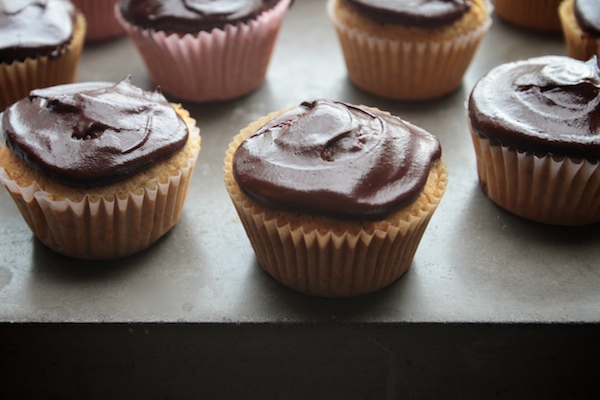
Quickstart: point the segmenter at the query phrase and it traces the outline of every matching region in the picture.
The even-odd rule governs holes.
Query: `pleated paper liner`
[[[76,7],[85,15],[87,22],[87,28],[86,41],[95,42],[104,41],[116,38],[125,35],[125,30],[121,24],[116,19],[114,10],[117,0],[72,0]]]
[[[493,143],[488,139],[479,135],[471,129],[471,134],[477,158],[477,167],[480,183],[484,191],[493,202],[512,213],[527,219],[553,225],[581,225],[594,223],[600,221],[600,163],[566,157],[556,157],[552,155],[538,156],[528,152],[518,151],[512,148]]]
[[[594,55],[600,54],[600,40],[589,35],[581,30],[574,14],[574,0],[567,0],[560,4],[559,13],[568,56],[584,61],[588,60]]]
[[[444,194],[447,183],[447,170],[443,161],[439,161],[432,167],[426,186],[420,196],[412,203],[380,221],[344,221],[322,216],[268,209],[257,203],[242,192],[234,178],[232,168],[233,154],[242,141],[271,119],[284,111],[278,111],[251,124],[233,139],[226,153],[224,178],[226,187],[255,252],[260,266],[275,279],[284,285],[303,293],[326,297],[351,297],[376,291],[394,282],[409,268],[419,243],[431,217]]]
[[[70,44],[63,49],[58,56],[42,56],[34,58],[27,58],[23,62],[15,61],[9,64],[0,62],[0,111],[17,101],[27,97],[30,91],[34,89],[74,82],[79,61],[85,39],[86,29],[86,21],[84,16],[79,12],[74,26],[73,37]]]
[[[263,83],[277,36],[291,0],[282,0],[272,9],[267,11],[247,23],[231,24],[226,25],[223,30],[215,28],[210,32],[202,31],[195,35],[189,34],[181,35],[174,33],[168,35],[162,31],[145,30],[129,23],[121,16],[119,6],[115,7],[116,15],[137,47],[155,84],[160,85],[163,92],[178,99],[199,102],[222,101],[239,97],[254,91]]]
[[[356,29],[345,26],[334,14],[332,0],[328,4],[329,16],[337,32],[347,68],[349,79],[358,87],[372,94],[386,98],[400,100],[422,100],[440,97],[458,88],[467,69],[480,43],[489,29],[491,22],[489,18],[475,30],[443,41],[432,40],[428,41],[409,38],[405,40],[395,40],[368,35]]]
[[[103,192],[104,188],[98,188],[91,194],[57,197],[39,183],[34,181],[29,186],[20,186],[17,182],[18,178],[11,178],[11,172],[0,166],[0,180],[5,185],[32,231],[39,240],[54,251],[72,257],[86,259],[110,259],[126,256],[146,249],[173,227],[179,220],[200,148],[199,130],[186,110],[176,105],[177,111],[184,119],[191,133],[186,146],[181,150],[186,158],[178,161],[178,165],[170,163],[176,155],[154,166],[147,172],[148,176],[141,179],[130,178],[121,184],[115,184]],[[1,152],[10,152],[4,145]],[[62,189],[71,190],[62,185]],[[162,176],[154,175],[163,172]]]
[[[558,8],[562,0],[494,0],[494,10],[498,16],[507,22],[516,26],[527,29],[542,32],[560,32],[561,28],[561,24],[558,14]]]

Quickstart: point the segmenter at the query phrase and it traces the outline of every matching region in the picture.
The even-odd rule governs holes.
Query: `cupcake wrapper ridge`
[[[86,40],[92,42],[109,40],[121,36],[125,35],[125,30],[115,17],[114,8],[118,0],[72,0],[77,7],[86,17],[88,25],[87,28]]]
[[[487,19],[479,28],[471,32],[446,41],[394,40],[368,35],[346,26],[336,18],[333,9],[333,0],[328,5],[329,16],[336,30],[344,56],[349,78],[358,87],[373,94],[386,98],[398,100],[422,100],[440,97],[458,88],[466,71],[470,64],[478,47],[491,25],[491,19]]]
[[[445,191],[447,180],[447,172],[442,161],[435,192],[428,195],[422,194],[419,208],[415,208],[414,212],[402,214],[402,218],[394,217],[390,223],[373,229],[359,227],[353,224],[353,228],[344,230],[312,226],[308,223],[299,225],[288,218],[286,212],[274,212],[265,209],[248,198],[238,186],[232,172],[233,154],[242,141],[258,128],[282,112],[280,111],[269,115],[252,124],[235,137],[227,152],[225,160],[225,184],[255,252],[260,265],[267,273],[282,284],[302,293],[325,297],[350,297],[373,292],[391,284],[408,270],[424,232]]]
[[[114,8],[117,18],[126,30],[137,47],[155,84],[160,85],[163,92],[178,99],[199,102],[222,101],[242,96],[255,90],[263,83],[276,39],[291,0],[281,0],[274,7],[247,23],[229,24],[223,29],[216,28],[209,32],[203,31],[196,35],[188,34],[181,36],[177,34],[168,35],[162,31],[145,30],[128,23],[121,15],[118,5]]]
[[[30,91],[34,89],[74,82],[76,77],[77,68],[85,40],[86,30],[86,21],[84,15],[79,13],[74,26],[73,37],[70,44],[63,49],[57,57],[43,56],[35,58],[28,58],[21,62],[15,61],[9,64],[0,62],[0,111],[17,101],[29,95]]]
[[[600,163],[573,159],[568,157],[538,156],[528,152],[522,152],[509,147],[491,143],[489,139],[482,137],[471,128],[471,134],[477,157],[477,169],[482,189],[493,202],[512,213],[527,219],[554,225],[581,225],[594,223],[600,221]]]
[[[141,193],[130,192],[126,197],[103,198],[93,202],[87,195],[80,201],[73,201],[69,199],[57,200],[51,198],[50,194],[42,190],[36,182],[27,187],[22,187],[9,177],[6,171],[0,166],[0,180],[8,190],[17,205],[28,225],[39,240],[54,251],[70,257],[85,259],[109,259],[123,257],[146,249],[173,227],[179,219],[189,187],[194,168],[200,149],[199,131],[193,119],[186,117],[186,122],[190,128],[191,139],[197,143],[187,167],[181,168],[176,175],[170,175],[168,181],[152,187],[144,187]]]

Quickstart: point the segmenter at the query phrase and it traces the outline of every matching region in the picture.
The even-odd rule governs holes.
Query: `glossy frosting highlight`
[[[431,164],[441,157],[441,148],[437,139],[426,131],[396,117],[380,111],[352,105],[341,102],[321,99],[310,102],[305,102],[275,118],[261,128],[239,146],[233,156],[233,171],[235,179],[246,194],[267,206],[352,219],[378,219],[410,202],[418,196],[426,182]]]
[[[215,28],[222,28],[227,24],[235,25],[236,23],[249,21],[275,6],[280,0],[122,0],[120,4],[121,13],[126,20],[145,29],[151,29],[169,32],[190,33],[196,33],[200,31],[209,31]]]
[[[469,98],[469,115],[472,127],[478,133],[504,145],[523,151],[529,151],[540,155],[549,153],[559,156],[585,157],[592,160],[600,158],[600,77],[596,57],[586,62],[562,56],[545,56],[501,65],[492,70],[476,84]]]
[[[0,63],[11,63],[15,61],[23,61],[27,58],[34,58],[38,56],[57,56],[61,49],[69,43],[72,36],[75,17],[75,9],[71,2],[64,0],[0,0]]]
[[[7,146],[18,156],[46,175],[66,185],[80,187],[100,186],[127,178],[175,153],[185,145],[188,137],[187,127],[169,102],[159,92],[146,92],[134,86],[127,79],[117,83],[99,82],[75,83],[30,91],[30,96],[16,103],[5,110],[2,121],[3,130]]]
[[[459,19],[469,10],[472,4],[471,0],[344,0],[366,15],[373,19],[382,23],[395,24],[428,28],[437,27],[450,24]]]

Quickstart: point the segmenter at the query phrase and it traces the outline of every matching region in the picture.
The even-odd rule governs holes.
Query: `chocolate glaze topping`
[[[234,177],[243,191],[257,201],[271,207],[314,213],[341,218],[358,219],[379,219],[398,208],[408,204],[418,196],[426,182],[432,162],[441,158],[441,148],[437,139],[426,131],[396,117],[385,113],[332,100],[317,100],[310,102],[305,102],[272,120],[243,142],[234,153],[233,164]]]
[[[428,28],[437,27],[450,24],[459,19],[469,10],[472,4],[472,0],[344,0],[369,17],[381,23],[396,24]]]
[[[75,18],[75,8],[68,0],[0,0],[0,63],[10,63],[40,56],[55,56],[59,54],[63,47],[70,43],[73,31],[73,26]]]
[[[492,70],[476,84],[470,96],[468,105],[470,121],[474,130],[481,135],[507,146],[541,155],[548,154],[586,158],[593,160],[600,158],[600,77],[596,57],[586,62],[562,56],[545,56],[501,65]]]
[[[600,37],[600,1],[596,0],[575,0],[574,5],[574,13],[578,23],[583,31],[595,37]]]
[[[125,19],[131,23],[146,29],[160,30],[169,32],[194,33],[201,31],[209,31],[215,28],[222,28],[227,24],[234,25],[239,22],[245,22],[255,18],[264,12],[274,7],[281,0],[121,0],[120,6],[121,13]]]
[[[146,92],[132,85],[128,79],[118,83],[94,82],[69,84],[31,91],[29,97],[17,102],[5,110],[2,121],[7,146],[18,156],[51,178],[69,186],[84,187],[98,186],[111,183],[129,177],[178,151],[185,145],[188,135],[187,127],[167,100],[158,92]]]

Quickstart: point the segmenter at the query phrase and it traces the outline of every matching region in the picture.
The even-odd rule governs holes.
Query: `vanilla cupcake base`
[[[422,100],[440,97],[451,92],[460,86],[464,75],[478,47],[491,25],[491,19],[487,19],[474,29],[455,34],[433,36],[408,34],[403,37],[389,37],[373,35],[358,28],[348,26],[335,15],[336,0],[329,0],[328,5],[328,13],[337,33],[344,57],[350,81],[363,90],[381,97],[398,100]]]
[[[115,8],[116,16],[133,41],[142,57],[154,83],[160,85],[162,92],[177,99],[198,102],[223,101],[243,96],[257,89],[264,81],[276,39],[291,0],[280,0],[274,8],[263,13],[255,19],[248,22],[234,25],[228,24],[222,29],[216,28],[209,32],[203,31],[195,35],[189,34],[182,35],[140,28],[127,22],[122,16],[118,4]]]
[[[574,13],[574,0],[566,0],[559,6],[559,13],[568,56],[584,61],[588,60],[594,55],[600,54],[600,39],[591,36],[581,30]]]
[[[199,130],[186,110],[176,105],[177,112],[184,118],[189,130],[189,137],[185,147],[173,156],[126,180],[102,187],[83,189],[74,188],[53,182],[34,170],[16,156],[4,144],[0,151],[0,180],[8,190],[31,230],[40,241],[53,250],[67,256],[85,259],[110,259],[126,256],[146,249],[173,227],[180,217],[200,148]]]
[[[281,110],[251,124],[233,139],[226,153],[224,178],[226,187],[255,252],[260,265],[269,275],[284,285],[303,293],[325,297],[350,297],[373,292],[391,284],[401,276],[409,267],[425,230],[445,191],[447,183],[447,171],[444,161],[437,161],[432,167],[426,184],[421,194],[410,204],[379,221],[348,221],[296,212],[275,210],[264,207],[244,194],[234,178],[232,167],[233,154],[242,141],[270,120],[281,114]]]
[[[482,189],[493,202],[508,211],[524,218],[548,224],[561,225],[581,225],[594,223],[600,221],[600,163],[577,159],[548,155],[540,157],[529,152],[521,152],[509,147],[491,143],[489,139],[479,135],[470,128],[476,154],[479,179]]]
[[[87,26],[84,15],[79,12],[75,23],[71,43],[62,50],[58,56],[42,56],[35,58],[28,58],[22,62],[16,61],[9,64],[0,62],[0,111],[17,101],[29,95],[30,91],[34,89],[74,82],[76,77],[77,68],[85,40]]]

